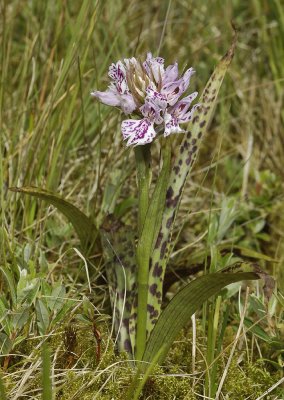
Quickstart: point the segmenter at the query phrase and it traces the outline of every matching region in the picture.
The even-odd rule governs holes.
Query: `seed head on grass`
[[[191,102],[197,97],[198,93],[194,92],[182,98],[181,97],[188,89],[191,77],[195,72],[193,68],[187,69],[183,75],[179,76],[178,64],[176,63],[165,68],[164,63],[164,59],[160,57],[155,57],[149,52],[144,63],[134,57],[113,63],[109,68],[109,75],[111,82],[107,90],[103,92],[99,91],[94,91],[90,94],[105,104],[119,107],[126,114],[132,114],[142,119],[128,119],[122,122],[121,130],[122,130],[123,139],[127,141],[127,146],[134,146],[147,144],[152,142],[159,132],[163,131],[165,137],[173,133],[185,132],[179,125],[189,122],[198,105],[194,105],[190,110]]]

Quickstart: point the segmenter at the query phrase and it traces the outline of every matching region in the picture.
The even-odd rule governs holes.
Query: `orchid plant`
[[[150,275],[151,249],[147,252],[143,237],[143,229],[150,240],[150,246],[154,245],[153,241],[157,239],[151,229],[146,222],[147,214],[149,207],[149,193],[151,170],[150,160],[151,144],[159,134],[167,137],[172,134],[185,133],[180,124],[188,123],[199,105],[190,108],[192,101],[198,96],[197,91],[181,98],[189,87],[191,77],[194,73],[193,68],[187,69],[183,75],[179,77],[178,64],[176,63],[165,68],[163,59],[148,53],[146,60],[142,62],[134,57],[123,62],[119,61],[109,67],[109,75],[111,82],[106,92],[95,91],[90,94],[107,105],[119,107],[126,115],[131,114],[143,118],[139,119],[128,119],[123,121],[121,127],[123,139],[127,141],[127,146],[135,146],[138,176],[139,198],[139,243],[137,249],[137,275],[138,297],[137,302],[139,313],[135,302],[126,305],[131,311],[129,316],[119,310],[117,314],[123,321],[125,331],[120,333],[120,343],[125,350],[130,351],[137,345],[136,358],[141,358],[145,349],[146,339],[154,325],[153,321],[159,316],[162,296],[162,278],[164,267],[155,265]],[[162,210],[165,200],[166,193],[164,188],[158,207],[154,214]],[[169,146],[166,144],[167,150],[164,159],[165,169],[170,167],[165,159],[169,160]],[[162,186],[166,188],[168,177],[168,172],[163,179]],[[130,299],[135,299],[135,294],[132,287]],[[149,276],[152,277],[153,282],[148,288]],[[136,323],[137,316],[137,332],[135,341]],[[133,281],[133,276],[129,279]]]
[[[265,276],[257,265],[241,263],[230,266],[224,270],[202,276],[189,283],[173,297],[165,309],[161,311],[165,271],[173,248],[171,237],[184,186],[197,155],[201,140],[211,119],[218,93],[234,52],[235,39],[229,50],[216,67],[197,103],[192,106],[192,102],[197,98],[198,92],[186,94],[195,69],[189,68],[180,75],[177,63],[165,67],[164,59],[148,53],[145,62],[133,57],[112,64],[109,68],[110,83],[106,91],[92,91],[92,96],[107,105],[117,107],[130,118],[123,120],[121,126],[122,139],[126,141],[126,145],[134,148],[137,172],[138,194],[138,218],[136,231],[106,215],[103,225],[97,223],[61,197],[38,188],[14,188],[14,190],[43,199],[56,206],[68,219],[73,225],[79,236],[83,250],[87,257],[99,240],[103,248],[103,253],[106,260],[106,273],[108,281],[119,350],[126,351],[138,361],[153,362],[161,362],[179,331],[187,322],[195,311],[211,296],[215,294],[228,284],[247,279],[258,279]],[[151,154],[153,142],[158,142],[161,149],[161,162],[158,176],[154,184],[151,180],[152,175]],[[174,149],[174,158],[172,137],[177,134],[182,135],[179,147]]]

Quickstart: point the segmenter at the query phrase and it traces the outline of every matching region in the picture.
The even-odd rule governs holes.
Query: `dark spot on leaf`
[[[155,283],[153,284],[149,287],[149,290],[152,295],[156,295],[157,288],[157,284]]]
[[[167,241],[164,241],[161,247],[160,259],[163,259],[164,257],[167,245]],[[162,266],[161,269],[161,273],[158,275],[156,276],[160,276],[162,272]]]
[[[166,199],[168,200],[171,199],[174,193],[173,188],[170,186],[167,191],[166,195]]]
[[[186,164],[189,165],[191,161],[191,154],[189,154],[189,156],[186,160]]]
[[[124,349],[127,351],[125,352],[131,353],[132,351],[131,343],[129,339],[126,339],[124,343]]]
[[[167,221],[166,226],[169,230],[171,226],[173,221],[173,217],[170,217]]]
[[[180,167],[179,166],[175,166],[173,169],[176,175],[178,175],[179,171],[180,171]]]
[[[158,262],[157,262],[154,267],[152,275],[154,277],[158,277],[162,275],[163,270],[162,266],[160,266]]]
[[[153,306],[149,304],[147,304],[147,311],[151,313],[152,314],[153,313],[155,309],[154,306]]]
[[[159,248],[163,237],[163,233],[160,231],[158,235],[157,241],[156,242],[155,249]]]

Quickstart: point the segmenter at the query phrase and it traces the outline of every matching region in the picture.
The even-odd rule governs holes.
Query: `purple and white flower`
[[[165,137],[173,133],[184,132],[180,125],[189,122],[198,105],[193,106],[190,110],[191,102],[196,98],[198,93],[194,92],[186,97],[180,98],[187,90],[189,86],[191,77],[195,71],[191,68],[187,69],[183,75],[179,77],[178,64],[176,63],[165,68],[164,63],[164,59],[160,57],[154,57],[149,52],[146,59],[143,63],[139,60],[133,57],[113,64],[109,67],[109,75],[111,82],[107,90],[103,92],[99,91],[94,91],[90,94],[97,98],[103,103],[112,106],[118,106],[126,115],[131,114],[142,117],[141,119],[130,119],[122,121],[122,133],[124,140],[127,140],[127,146],[134,146],[147,144],[152,142],[159,132],[163,131]]]

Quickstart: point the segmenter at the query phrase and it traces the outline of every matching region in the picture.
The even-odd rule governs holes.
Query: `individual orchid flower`
[[[190,110],[191,103],[197,96],[197,91],[183,98],[180,97],[185,93],[189,86],[190,80],[195,71],[191,68],[187,69],[183,75],[179,77],[178,64],[176,63],[165,68],[164,63],[164,59],[160,57],[154,57],[148,52],[146,60],[142,62],[134,57],[112,64],[109,69],[109,75],[111,82],[106,92],[94,91],[90,94],[97,98],[103,103],[112,106],[118,106],[126,115],[131,114],[142,117],[142,119],[128,119],[122,122],[121,130],[124,140],[127,140],[127,146],[136,146],[151,143],[160,132],[164,132],[165,137],[173,133],[184,132],[180,124],[189,122],[198,105],[193,106]]]
[[[134,101],[133,97],[129,91],[128,86],[126,80],[126,71],[125,67],[121,61],[118,61],[116,64],[112,64],[109,68],[109,72],[108,74],[112,81],[108,88],[105,92],[95,91],[90,94],[95,97],[96,97],[103,103],[111,106],[115,106],[120,107],[125,114],[130,114],[136,109],[136,105]]]

